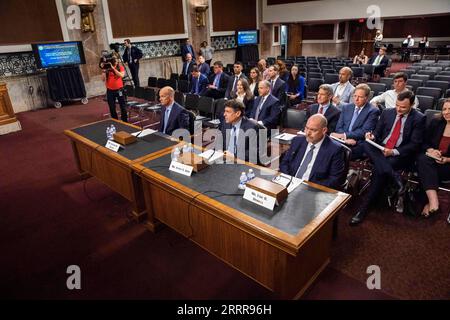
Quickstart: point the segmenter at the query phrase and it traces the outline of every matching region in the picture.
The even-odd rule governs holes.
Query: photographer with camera
[[[134,84],[134,86],[140,86],[139,75],[139,61],[143,56],[142,51],[138,48],[136,46],[132,46],[130,39],[126,39],[124,40],[125,50],[123,56],[123,62],[128,64]]]
[[[111,117],[117,119],[118,119],[115,103],[117,97],[120,106],[121,114],[121,121],[128,122],[126,104],[123,89],[123,78],[125,74],[125,70],[123,66],[119,64],[118,59],[112,57],[107,59],[99,64],[104,66],[102,68],[102,79],[105,83],[107,90],[107,99],[110,111]]]

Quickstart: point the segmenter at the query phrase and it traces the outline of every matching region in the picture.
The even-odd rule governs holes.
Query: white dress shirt
[[[397,99],[399,93],[392,89],[393,90],[388,90],[377,96],[373,97],[370,103],[375,105],[380,103],[384,103],[385,107],[388,108],[395,108]],[[417,108],[419,106],[419,102],[417,97],[416,95],[414,103],[413,108]],[[402,92],[404,92],[408,90],[406,87]]]
[[[321,146],[324,140],[325,136],[320,141],[315,144],[314,143],[315,148],[313,151],[313,155],[311,160],[305,172],[301,178],[301,179],[306,180],[308,181],[311,173],[312,167],[313,167],[318,154]],[[310,149],[313,144],[312,143],[308,143],[306,150],[298,169],[296,170],[298,171],[306,156]]]

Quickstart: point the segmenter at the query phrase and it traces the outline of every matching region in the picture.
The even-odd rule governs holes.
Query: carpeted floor
[[[249,299],[274,299],[274,294],[219,260],[169,228],[153,235],[141,225],[128,221],[126,214],[130,209],[127,201],[93,178],[83,181],[78,176],[69,140],[63,135],[63,130],[102,119],[108,108],[101,99],[91,99],[88,105],[72,105],[57,109],[47,109],[17,114],[23,128],[21,132],[0,136],[0,217],[0,285],[2,298],[17,299]],[[450,227],[446,224],[444,214],[425,219],[412,219],[387,211],[373,212],[361,226],[352,229],[347,224],[352,212],[352,204],[340,214],[338,236],[333,245],[331,263],[306,293],[303,299],[450,299]],[[69,291],[66,287],[66,268],[72,264],[80,266],[82,273],[82,290]],[[367,275],[366,270],[369,265],[378,265],[381,269],[381,290],[368,290],[366,286]]]

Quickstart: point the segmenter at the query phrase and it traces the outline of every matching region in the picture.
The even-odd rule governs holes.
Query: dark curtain
[[[47,77],[50,94],[51,99],[58,102],[77,99],[86,98],[86,92],[84,82],[78,65],[72,67],[67,67],[47,69]]]
[[[257,62],[259,59],[259,55],[258,46],[256,45],[247,45],[245,46],[238,46],[236,50],[236,60],[245,63],[253,62]]]

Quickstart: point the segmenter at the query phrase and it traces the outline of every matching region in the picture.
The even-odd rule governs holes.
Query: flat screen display
[[[33,51],[38,68],[48,68],[62,66],[73,65],[86,64],[85,59],[83,47],[81,41],[76,41],[72,42],[46,43],[32,44]]]
[[[237,46],[258,44],[259,42],[259,31],[257,30],[245,30],[243,31],[236,31],[237,45],[239,45]]]

